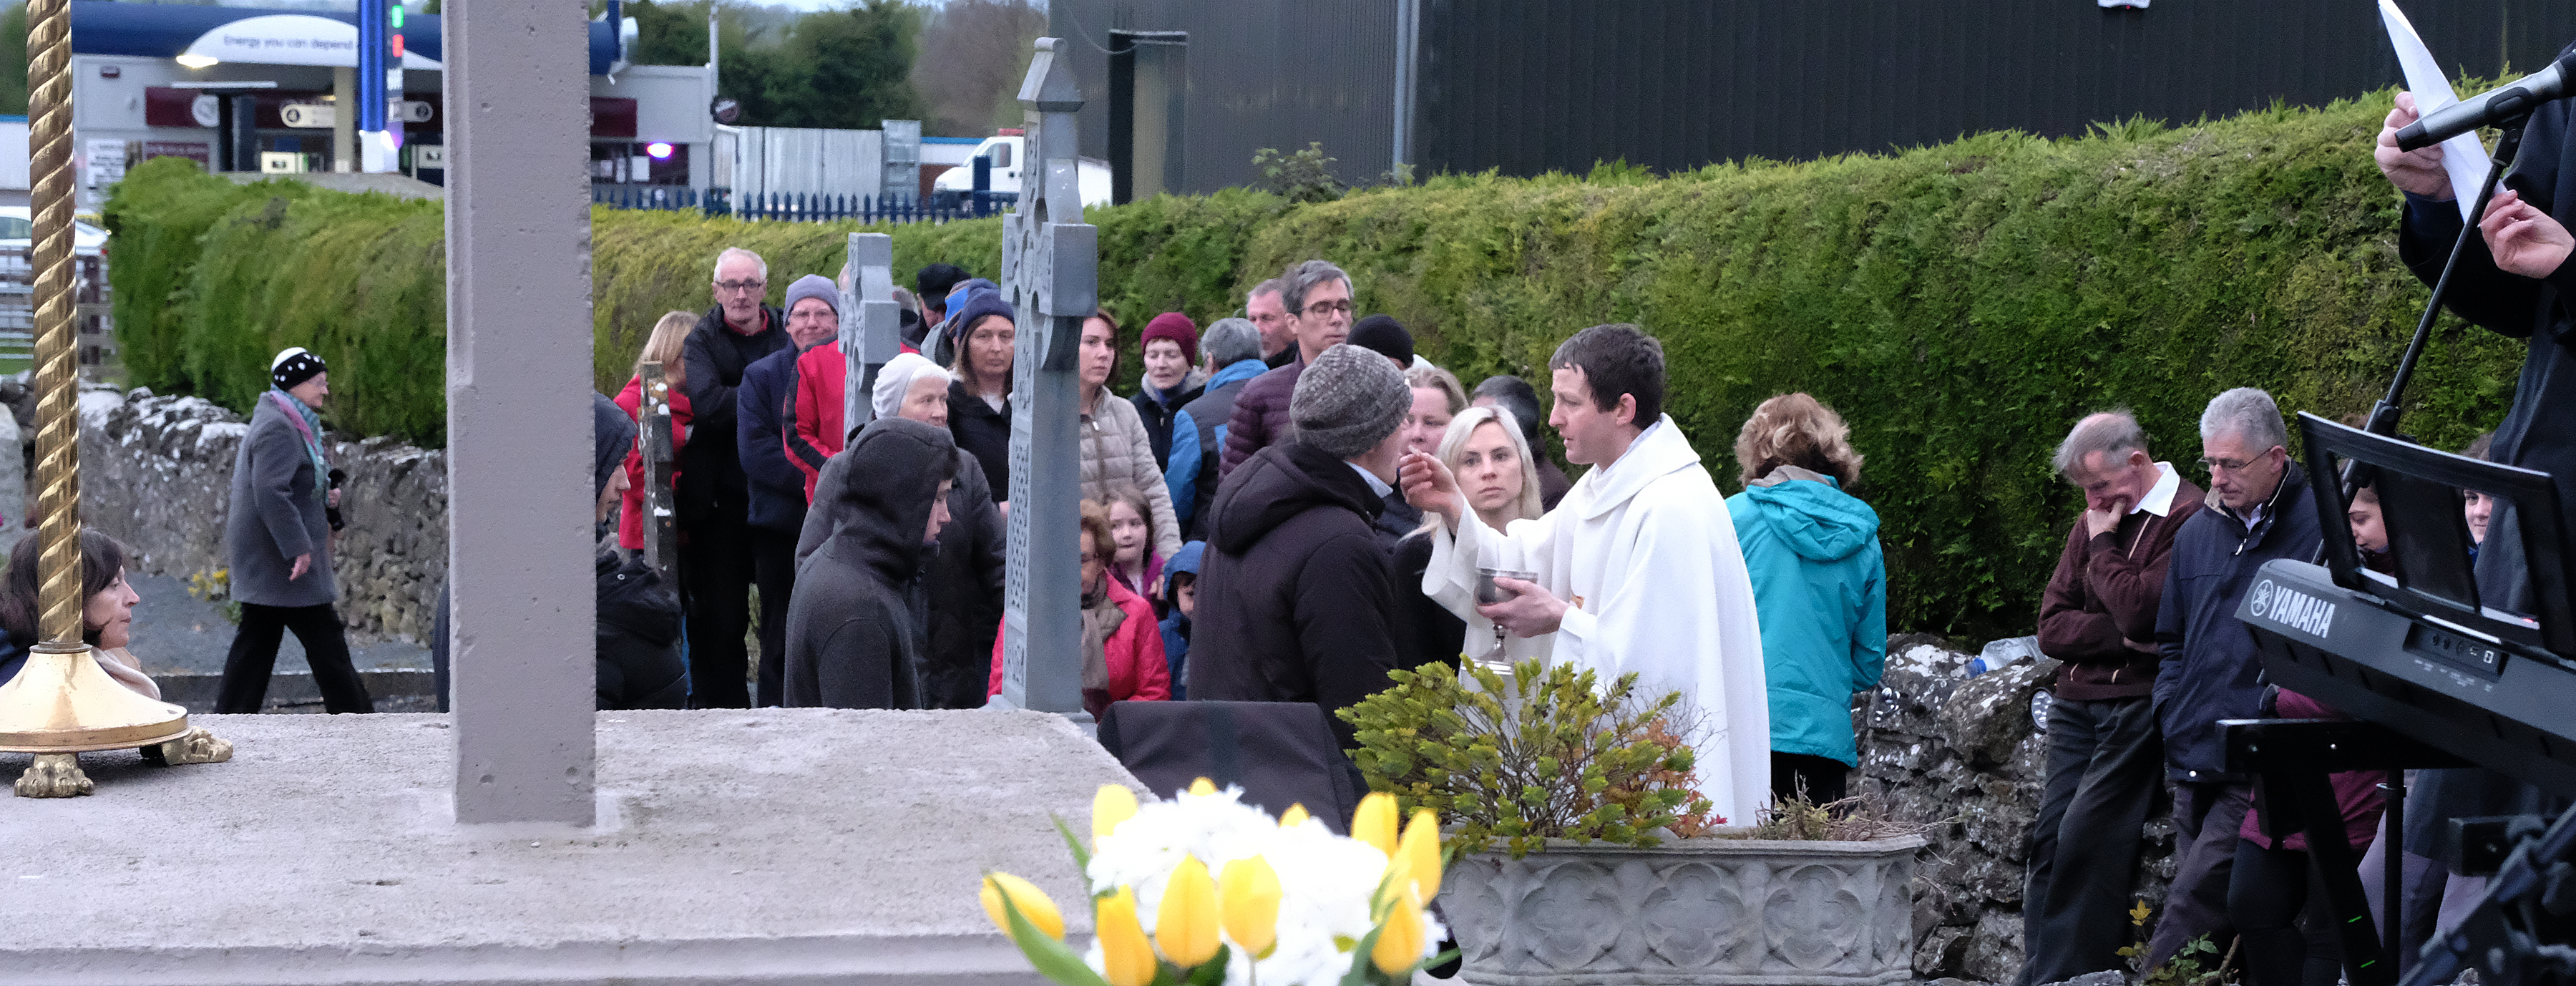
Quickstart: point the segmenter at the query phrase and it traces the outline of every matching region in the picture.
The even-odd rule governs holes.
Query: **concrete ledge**
[[[1078,944],[1089,931],[1078,877],[1049,816],[1082,828],[1093,789],[1133,778],[1060,716],[1023,712],[774,710],[599,713],[599,826],[581,831],[557,826],[456,826],[451,817],[452,736],[446,716],[203,716],[193,720],[238,744],[233,763],[159,769],[124,751],[82,757],[99,793],[69,800],[0,799],[0,896],[0,984],[280,984],[865,983],[1034,984],[1043,982],[985,919],[973,893],[984,870],[1025,875],[1065,905]],[[0,753],[0,769],[12,777],[30,758]]]
[[[378,712],[434,712],[436,708],[436,685],[434,672],[413,670],[364,670],[359,673]],[[220,693],[222,675],[164,673],[153,676],[165,700],[185,707],[192,716],[212,714]],[[324,701],[310,672],[273,673],[263,709],[271,712],[322,713]]]

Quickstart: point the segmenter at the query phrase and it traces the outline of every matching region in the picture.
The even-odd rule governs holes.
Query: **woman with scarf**
[[[330,395],[325,361],[301,347],[289,347],[272,360],[272,388],[259,397],[237,453],[225,534],[229,557],[231,596],[241,604],[241,619],[227,658],[216,713],[259,713],[283,634],[292,630],[302,646],[328,713],[372,713],[372,702],[352,662],[336,609],[327,509],[337,506],[338,491],[330,489],[318,410]]]
[[[1160,628],[1149,603],[1107,573],[1115,548],[1106,511],[1097,501],[1085,500],[1080,504],[1082,605],[1082,702],[1095,719],[1114,701],[1168,701],[1171,683]],[[1003,659],[1007,626],[995,637],[987,696],[1000,694],[1003,678]]]

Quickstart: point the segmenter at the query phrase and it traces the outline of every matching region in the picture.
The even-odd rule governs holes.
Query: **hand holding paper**
[[[2415,121],[2419,113],[2428,113],[2459,101],[2442,70],[2394,0],[2379,0],[2380,13],[2412,95],[2411,107],[2406,93],[2400,95],[2399,111],[2391,113],[2376,156],[2383,171],[2402,191],[2440,197],[2424,179],[2433,171],[2444,172],[2464,222],[2468,221],[2481,185],[2491,163],[2486,150],[2473,133],[2445,140],[2438,151],[2431,149],[2398,156],[2393,136],[2395,130]]]

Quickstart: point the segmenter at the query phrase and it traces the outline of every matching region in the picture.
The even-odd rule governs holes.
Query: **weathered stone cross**
[[[1004,219],[1003,288],[1017,315],[1014,372],[1002,690],[994,704],[1064,713],[1086,723],[1080,687],[1079,426],[1077,363],[1081,323],[1097,306],[1097,230],[1082,220],[1076,114],[1084,102],[1070,65],[1059,58],[1060,39],[1041,37],[1017,98],[1026,110],[1028,176],[1018,207]]]

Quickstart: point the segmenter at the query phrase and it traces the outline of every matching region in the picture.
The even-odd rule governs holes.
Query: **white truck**
[[[985,139],[968,156],[968,163],[945,170],[933,181],[933,207],[948,208],[962,204],[973,189],[973,157],[990,157],[989,191],[1017,193],[1021,191],[1026,153],[1025,138],[1021,130],[1012,127]],[[1109,205],[1112,198],[1112,172],[1107,162],[1089,157],[1081,157],[1078,183],[1081,200],[1086,207]]]

